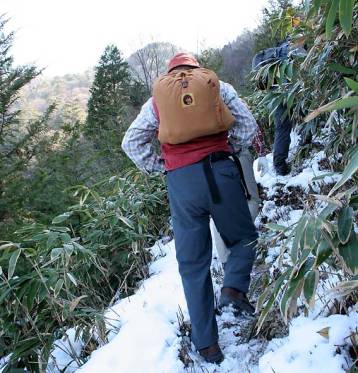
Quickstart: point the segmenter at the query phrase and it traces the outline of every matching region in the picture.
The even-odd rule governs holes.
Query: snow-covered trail
[[[347,351],[338,347],[347,345],[347,338],[358,326],[358,307],[353,308],[349,315],[318,316],[319,309],[306,317],[301,315],[293,319],[290,325],[288,336],[274,339],[269,342],[254,336],[253,329],[254,321],[236,317],[229,308],[217,317],[219,332],[219,342],[226,358],[219,366],[207,363],[198,355],[185,332],[182,321],[189,323],[189,318],[175,255],[175,241],[164,244],[159,242],[150,249],[153,259],[149,267],[150,277],[142,282],[135,294],[121,300],[106,312],[109,343],[93,352],[87,362],[78,371],[82,373],[170,373],[184,372],[251,373],[320,373],[342,373],[346,371],[349,358]],[[256,180],[263,186],[266,196],[261,213],[255,222],[259,226],[264,222],[274,222],[281,225],[289,226],[298,221],[303,211],[302,200],[311,189],[318,193],[320,189],[319,182],[335,182],[340,175],[327,175],[327,171],[322,169],[319,163],[325,156],[321,150],[303,163],[298,171],[285,177],[275,175],[272,162],[272,154],[268,154],[269,172],[262,177],[256,172]],[[57,366],[67,367],[66,372],[75,372],[79,365],[64,350],[77,351],[80,355],[81,345],[73,339],[74,330],[67,341],[60,342],[61,348],[56,347],[52,354],[57,356]],[[277,268],[276,260],[280,251],[280,242],[275,246],[269,247],[259,267],[254,268],[252,276],[253,293],[260,291],[260,273],[266,271],[270,273]],[[213,247],[212,275],[214,288],[217,300],[221,288],[223,271]],[[291,155],[296,151],[298,140],[297,135],[292,132]],[[58,368],[47,372],[59,372]],[[318,182],[312,178],[321,177]],[[288,204],[279,199],[289,200]],[[321,334],[322,329],[329,331]]]
[[[178,357],[182,342],[188,344],[180,335],[178,317],[179,306],[183,313],[185,321],[189,320],[186,304],[176,261],[174,241],[164,245],[158,243],[150,250],[156,259],[150,265],[151,277],[145,281],[134,295],[121,301],[107,312],[106,317],[112,320],[117,320],[118,333],[110,335],[110,343],[98,350],[93,352],[89,361],[79,370],[83,373],[133,373],[184,372],[184,365]],[[257,356],[262,347],[262,343],[256,340],[243,344],[240,332],[240,324],[247,325],[248,321],[239,320],[232,311],[228,310],[217,317],[220,333],[220,341],[226,360],[219,366],[205,363],[194,351],[189,352],[194,371],[217,372],[257,372],[258,368],[250,362],[254,359],[257,363]],[[221,265],[214,256],[212,267],[215,292],[219,293],[221,278]]]

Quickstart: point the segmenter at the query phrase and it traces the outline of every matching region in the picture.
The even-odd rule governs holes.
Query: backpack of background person
[[[175,70],[169,73],[163,75],[156,80],[153,87],[153,98],[159,114],[159,127],[158,138],[161,143],[177,144],[186,142],[199,137],[216,134],[228,130],[233,124],[235,120],[229,109],[222,100],[220,94],[220,86],[219,79],[213,71],[203,68],[195,68],[187,70]]]
[[[252,70],[255,71],[259,70],[262,67],[273,61],[282,60],[287,58],[289,49],[289,43],[290,42],[286,41],[282,43],[277,47],[265,49],[259,52],[253,57],[252,64]],[[267,90],[267,77],[265,81],[260,78],[257,83],[257,87],[261,90]]]

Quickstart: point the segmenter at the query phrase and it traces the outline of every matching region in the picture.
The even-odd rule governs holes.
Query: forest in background
[[[148,253],[142,249],[160,237],[170,234],[168,221],[169,217],[164,180],[160,177],[144,176],[137,171],[121,150],[120,143],[126,129],[150,94],[153,80],[165,70],[166,62],[178,49],[169,43],[152,43],[137,51],[125,61],[116,45],[108,45],[93,72],[50,79],[43,79],[37,66],[15,66],[11,54],[14,33],[5,33],[6,17],[1,17],[0,22],[0,304],[0,357],[13,353],[7,368],[27,368],[32,371],[44,372],[53,342],[72,326],[76,326],[87,347],[83,352],[83,362],[98,344],[107,341],[103,310],[117,299],[133,292],[138,282],[147,276]],[[357,301],[357,239],[354,227],[357,223],[357,194],[356,171],[358,166],[357,129],[358,116],[357,107],[357,6],[355,1],[315,1],[296,6],[287,0],[275,0],[263,13],[260,26],[252,32],[246,31],[234,41],[220,49],[205,49],[197,56],[201,64],[216,71],[220,79],[231,83],[247,101],[263,131],[269,146],[272,141],[271,115],[280,103],[285,103],[302,136],[327,137],[327,169],[343,174],[341,181],[321,193],[321,199],[328,204],[322,212],[316,202],[308,200],[303,217],[290,231],[274,224],[266,226],[266,247],[278,237],[284,237],[289,244],[293,239],[292,263],[273,279],[267,278],[267,289],[258,303],[262,311],[258,326],[262,327],[269,312],[277,306],[286,320],[297,312],[297,300],[302,294],[309,308],[320,278],[319,266],[326,265],[341,271],[344,295],[341,308]],[[306,58],[274,62],[261,68],[256,75],[250,75],[252,57],[260,49],[275,46],[288,36],[293,39],[305,38]],[[316,150],[315,141],[302,146],[295,160],[296,167]],[[259,91],[255,83],[264,78],[274,90]],[[331,131],[326,134],[327,122]]]

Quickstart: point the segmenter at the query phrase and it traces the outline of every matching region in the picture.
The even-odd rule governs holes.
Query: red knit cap
[[[188,53],[178,53],[169,61],[168,68],[168,72],[179,66],[183,66],[183,65],[187,66],[196,67],[200,67],[200,63],[196,60],[194,56]]]

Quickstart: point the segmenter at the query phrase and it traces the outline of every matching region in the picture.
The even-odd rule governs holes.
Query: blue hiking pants
[[[212,244],[209,223],[211,215],[219,232],[230,252],[225,268],[224,287],[231,287],[246,293],[249,287],[250,275],[255,255],[255,242],[257,238],[257,233],[251,218],[247,202],[241,182],[239,172],[234,162],[230,158],[211,163],[211,168],[219,190],[221,199],[221,203],[213,204],[202,162],[197,163],[176,169],[167,173],[167,183],[174,233],[177,259],[192,326],[192,339],[197,349],[205,348],[218,341],[218,333],[214,310],[214,297],[210,269],[212,254]]]
[[[286,109],[282,104],[276,109],[274,116],[275,131],[274,132],[273,158],[274,166],[277,171],[285,170],[286,166],[286,161],[288,157],[290,142],[290,135],[292,128],[292,123],[288,115],[283,118],[284,113]]]

